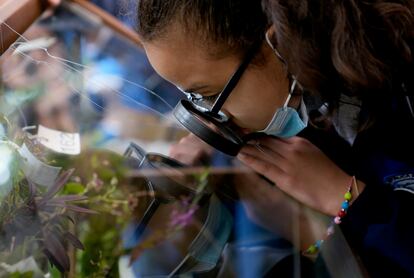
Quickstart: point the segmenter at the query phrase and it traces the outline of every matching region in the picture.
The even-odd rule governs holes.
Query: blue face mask
[[[268,126],[264,130],[260,131],[269,135],[284,138],[288,138],[296,135],[306,127],[308,122],[308,118],[305,103],[304,105],[303,99],[301,100],[300,109],[299,107],[302,117],[301,118],[297,110],[292,108],[288,106],[288,104],[294,91],[297,82],[294,78],[290,91],[290,92],[282,108],[278,108]]]

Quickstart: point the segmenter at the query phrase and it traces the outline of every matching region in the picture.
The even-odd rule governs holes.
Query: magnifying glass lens
[[[240,134],[235,130],[230,127],[228,119],[224,113],[220,112],[217,114],[213,114],[208,110],[203,111],[198,107],[187,100],[181,100],[174,109],[173,114],[181,124],[191,132],[210,145],[222,152],[235,157],[244,144]]]

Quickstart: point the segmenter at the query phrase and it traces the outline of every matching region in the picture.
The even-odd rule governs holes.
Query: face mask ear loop
[[[288,105],[293,93],[297,83],[297,81],[294,77],[293,80],[290,90],[289,94],[283,106],[283,108],[287,108]]]
[[[287,68],[287,64],[285,60],[276,48],[275,48],[270,40],[268,33],[267,31],[265,34],[265,37],[266,41],[271,48],[274,52],[278,58],[279,58],[286,68]]]
[[[273,50],[275,51],[275,49],[269,38],[268,33],[267,31],[265,34],[266,43],[267,41],[268,44],[272,49]]]
[[[283,64],[284,65],[286,70],[287,70],[287,64],[276,48],[275,48],[270,40],[268,33],[267,31],[265,34],[265,37],[266,41],[273,51]],[[296,78],[293,77],[293,82],[291,86],[289,94],[283,106],[284,110],[288,105],[295,88],[297,82]]]

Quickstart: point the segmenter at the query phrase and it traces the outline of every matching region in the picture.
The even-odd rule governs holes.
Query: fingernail
[[[259,141],[255,139],[248,141],[248,144],[252,145],[256,145],[259,144]]]
[[[243,152],[240,153],[236,156],[241,160],[243,160],[247,158],[247,154]]]

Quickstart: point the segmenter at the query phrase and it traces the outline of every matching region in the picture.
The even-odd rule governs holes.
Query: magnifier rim
[[[222,152],[232,156],[236,156],[244,144],[244,140],[236,133],[221,122],[205,113],[198,110],[190,101],[184,99],[179,101],[173,111],[173,113],[176,118],[181,124],[198,137],[210,145]],[[224,135],[216,132],[212,132],[210,128],[197,118],[193,114],[206,119],[214,124]]]
[[[147,168],[151,168],[159,170],[163,167],[156,166],[156,162],[165,164],[174,169],[180,172],[179,168],[184,168],[185,165],[176,160],[155,152],[146,152],[140,147],[136,143],[131,143],[124,155],[129,159],[137,160],[138,164],[134,168],[138,169]],[[154,196],[152,199],[157,199],[161,202],[169,202],[175,199],[179,199],[183,195],[192,195],[196,194],[196,190],[167,176],[164,177],[165,181],[166,182],[162,182],[162,186],[158,184],[161,182],[155,183],[153,178],[145,176],[146,190],[148,190],[155,193],[161,191],[171,197],[166,199],[161,197]],[[135,153],[138,157],[134,157]],[[166,183],[169,186],[165,186]]]
[[[165,176],[166,182],[159,185],[153,181],[150,177],[145,177],[145,186],[148,191],[154,194],[150,199],[149,204],[141,217],[137,217],[138,224],[135,231],[135,235],[139,238],[143,235],[152,218],[162,203],[169,203],[174,200],[177,201],[184,193],[187,195],[195,195],[198,191],[185,185]],[[155,162],[161,163],[170,166],[178,171],[181,167],[185,169],[186,165],[174,159],[158,153],[152,152],[146,152],[135,143],[131,143],[124,155],[128,158],[131,158],[135,160],[139,160],[138,169],[146,165],[156,169],[162,168],[155,164]],[[166,199],[155,196],[156,191],[163,191],[163,193],[172,197],[174,199],[166,201]],[[198,204],[203,205],[211,194],[208,192],[202,192],[203,196],[200,200]],[[138,155],[142,157],[139,159],[133,156],[136,151]],[[168,188],[165,188],[165,184],[168,184]]]
[[[145,177],[152,183],[155,192],[160,190],[178,200],[180,196],[187,195],[194,195],[198,192],[196,190],[167,176],[165,176],[166,181],[168,181],[168,189],[161,185],[156,184],[150,177]],[[176,160],[163,155],[162,154],[150,152],[151,153],[147,153],[144,159],[155,169],[161,170],[163,168],[156,165],[156,162],[164,164],[169,167],[180,172],[180,168],[185,168],[185,165]],[[155,157],[158,161],[154,160]]]

